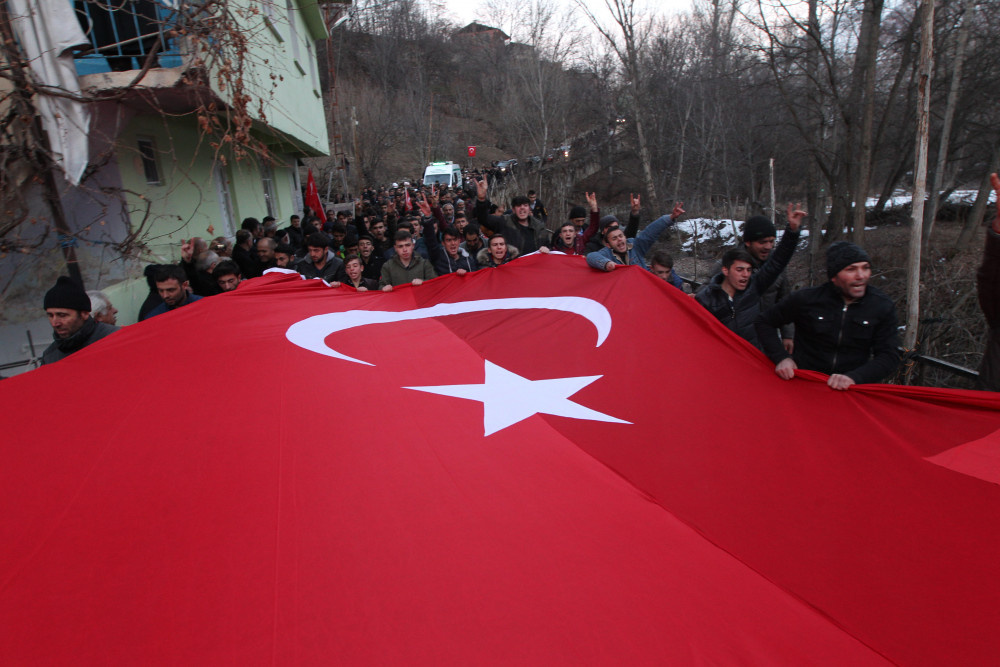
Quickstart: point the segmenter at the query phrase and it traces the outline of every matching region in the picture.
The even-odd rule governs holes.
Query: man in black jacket
[[[978,300],[989,328],[988,338],[983,358],[979,370],[979,387],[984,390],[1000,391],[1000,177],[994,172],[990,177],[997,201],[997,212],[991,227],[987,231],[983,259],[977,274],[977,282]]]
[[[307,279],[320,278],[330,283],[343,281],[346,276],[343,260],[337,257],[330,248],[330,238],[321,232],[316,232],[306,237],[306,245],[308,249],[308,255],[299,261],[292,267]]]
[[[438,276],[453,273],[461,275],[480,269],[475,259],[468,251],[461,248],[462,234],[455,228],[448,224],[442,209],[432,205],[422,194],[417,203],[422,215],[423,236],[428,252],[428,256]],[[439,240],[434,224],[435,217],[441,229]]]
[[[528,254],[537,251],[547,252],[551,243],[551,233],[545,226],[543,222],[531,214],[530,201],[526,196],[515,196],[511,202],[512,214],[499,217],[490,215],[489,210],[491,204],[487,197],[488,184],[485,178],[477,182],[477,200],[474,210],[479,225],[488,229],[493,233],[503,233],[509,242],[517,246],[522,254]]]
[[[769,218],[762,216],[752,216],[745,223],[742,230],[743,247],[751,256],[752,269],[755,274],[767,260],[775,247],[776,235],[776,228]],[[765,310],[773,306],[779,301],[789,295],[791,290],[789,286],[786,272],[782,272],[763,294],[760,301],[760,309]],[[791,324],[783,326],[781,333],[782,342],[787,351],[791,353],[793,349],[794,330]]]
[[[807,212],[788,204],[788,226],[777,249],[773,252],[768,251],[767,258],[755,272],[753,255],[746,250],[730,250],[723,257],[723,265],[720,273],[698,290],[696,300],[707,309],[728,328],[759,348],[760,344],[756,333],[755,322],[768,290],[781,275],[795,251],[799,236],[799,228]]]
[[[880,382],[894,371],[899,361],[896,307],[889,297],[868,283],[871,275],[870,259],[863,249],[852,243],[841,241],[831,245],[827,252],[827,272],[829,281],[821,285],[796,291],[773,307],[761,313],[755,323],[759,340],[769,358],[776,363],[775,372],[783,379],[792,379],[795,369],[800,368],[831,374],[827,383],[832,389],[843,390],[854,384]],[[794,350],[791,355],[785,350],[777,333],[778,328],[789,321],[795,324]]]

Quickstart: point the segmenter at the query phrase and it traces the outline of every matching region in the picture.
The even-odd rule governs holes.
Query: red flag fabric
[[[5,664],[522,664],[983,664],[995,662],[1000,634],[1000,399],[988,393],[872,385],[832,392],[815,372],[780,381],[767,359],[715,321],[689,297],[637,267],[595,273],[578,257],[532,255],[498,268],[365,294],[272,272],[237,288],[127,328],[55,364],[0,383],[6,421],[0,452],[0,659]]]
[[[313,212],[313,213],[321,223],[327,222],[326,214],[319,196],[318,191],[311,169],[308,172],[307,185],[305,203]]]
[[[469,157],[475,157],[476,155],[476,151],[477,147],[475,146],[468,146],[467,150],[468,156]]]

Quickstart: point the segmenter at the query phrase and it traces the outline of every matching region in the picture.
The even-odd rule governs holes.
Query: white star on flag
[[[628,424],[632,423],[596,411],[569,400],[568,398],[603,375],[538,380],[532,381],[485,360],[485,378],[483,384],[453,385],[402,388],[483,402],[485,437],[537,414],[546,414],[571,418]]]

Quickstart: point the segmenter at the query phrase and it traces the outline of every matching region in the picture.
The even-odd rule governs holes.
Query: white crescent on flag
[[[598,335],[595,347],[599,347],[606,340],[611,328],[611,315],[601,303],[587,298],[566,296],[548,297],[492,299],[440,304],[430,307],[398,312],[353,310],[314,316],[293,324],[286,332],[286,338],[295,345],[320,354],[351,362],[372,366],[373,364],[338,352],[327,345],[324,340],[333,333],[361,326],[399,322],[470,313],[494,311],[534,309],[546,309],[578,314],[588,320],[595,326]]]

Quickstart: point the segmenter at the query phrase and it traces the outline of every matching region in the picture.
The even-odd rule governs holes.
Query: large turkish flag
[[[125,329],[58,363],[0,383],[5,419],[0,456],[0,658],[2,664],[582,664],[986,664],[1000,653],[1000,402],[993,394],[884,386],[829,390],[815,372],[782,382],[768,361],[679,291],[638,268],[595,273],[578,257],[531,255],[499,268],[368,294],[277,273]]]

